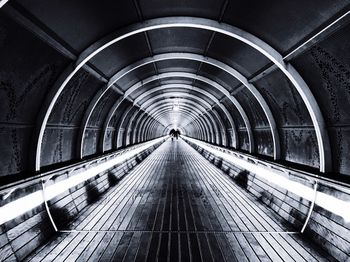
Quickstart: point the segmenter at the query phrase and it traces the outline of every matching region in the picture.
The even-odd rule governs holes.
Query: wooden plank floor
[[[84,210],[81,215],[53,240],[37,250],[26,259],[29,261],[215,261],[325,261],[325,258],[297,233],[287,233],[287,228],[278,222],[273,213],[238,186],[223,173],[182,140],[166,142],[134,169],[116,186],[95,203]]]

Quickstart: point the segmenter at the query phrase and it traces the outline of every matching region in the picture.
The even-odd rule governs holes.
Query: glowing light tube
[[[98,174],[107,170],[138,154],[165,139],[166,138],[162,137],[145,143],[136,148],[126,152],[121,155],[106,161],[102,163],[92,167],[64,180],[56,183],[45,188],[45,193],[46,201],[50,200],[69,189],[93,177]],[[23,214],[44,203],[44,197],[42,189],[37,191],[29,194],[19,199],[13,201],[1,207],[0,208],[0,225],[5,223]]]
[[[206,145],[206,143],[187,137],[185,139],[197,145],[219,157],[240,167],[253,173],[267,181],[275,185],[283,188],[297,195],[310,201],[314,201],[315,198],[315,204],[337,215],[342,217],[346,222],[350,222],[350,202],[339,199],[333,196],[327,194],[323,192],[317,192],[315,197],[315,193],[313,188],[304,185],[295,181],[292,181],[287,178],[280,175],[276,170],[266,167],[254,164],[247,161],[238,157]]]

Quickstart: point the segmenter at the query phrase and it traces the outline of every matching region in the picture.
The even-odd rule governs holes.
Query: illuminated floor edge
[[[288,233],[289,228],[279,223],[273,212],[269,210],[237,185],[186,143],[180,140],[174,141],[168,140],[132,171],[115,187],[96,202],[84,210],[78,218],[69,225],[54,239],[31,254],[26,261],[173,261],[301,261],[325,261],[324,255],[302,239],[299,233]]]

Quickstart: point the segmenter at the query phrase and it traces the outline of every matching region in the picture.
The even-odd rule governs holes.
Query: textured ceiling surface
[[[53,168],[167,134],[174,128],[189,136],[303,169],[325,172],[336,179],[350,174],[350,112],[350,34],[349,1],[341,0],[306,1],[152,0],[114,1],[10,0],[0,10],[0,178],[5,180],[29,175],[44,168]],[[173,110],[178,103],[180,110]]]

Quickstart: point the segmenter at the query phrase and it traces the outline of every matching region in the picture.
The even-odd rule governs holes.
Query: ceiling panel
[[[117,83],[120,88],[124,91],[129,88],[134,84],[146,78],[156,74],[156,71],[153,63],[146,65],[138,68],[134,70],[121,78]]]
[[[195,61],[190,60],[178,59],[173,59],[169,60],[166,60],[155,63],[157,64],[158,71],[161,73],[178,71],[179,72],[185,72],[196,73],[198,68],[199,68],[200,63]]]
[[[148,33],[151,45],[154,53],[157,54],[171,52],[184,52],[203,53],[211,36],[211,32],[205,30],[185,28],[169,28],[165,29],[160,29],[151,31]]]
[[[170,0],[166,1],[162,0],[139,0],[139,5],[141,9],[143,16],[146,19],[159,17],[172,16],[186,16],[203,17],[213,19],[218,19],[220,16],[221,10],[225,1],[226,0],[205,0],[207,1],[199,0]]]
[[[309,35],[318,32],[321,28],[325,27],[329,20],[332,20],[333,15],[337,17],[347,9],[349,9],[349,0],[323,0],[319,1],[289,0],[264,0],[260,1],[252,0],[246,0],[244,1],[230,1],[224,16],[223,21],[243,29],[259,37],[271,45],[279,51],[284,53]]]
[[[74,0],[52,0],[48,1],[44,0],[11,0],[11,5],[13,1],[18,6],[22,6],[32,15],[60,38],[67,43],[74,49],[76,53],[79,53],[96,41],[104,36],[121,28],[127,25],[135,23],[139,21],[137,14],[132,1],[116,1],[102,0],[96,1]]]
[[[218,68],[208,64],[203,63],[200,68],[198,74],[204,76],[217,82],[228,90],[231,91],[236,87],[241,84],[240,83],[237,79],[226,72]]]
[[[247,77],[248,77],[258,71],[263,67],[267,65],[271,61],[254,49],[246,44],[242,42],[222,34],[216,34],[211,44],[207,54],[210,57],[216,58],[218,60],[228,64],[234,68]]]
[[[113,75],[119,70],[128,65],[141,59],[142,58],[150,56],[150,52],[147,45],[146,39],[144,34],[138,34],[127,38],[107,48],[98,54],[92,59],[91,58],[91,63],[104,73],[107,77],[111,77]]]

